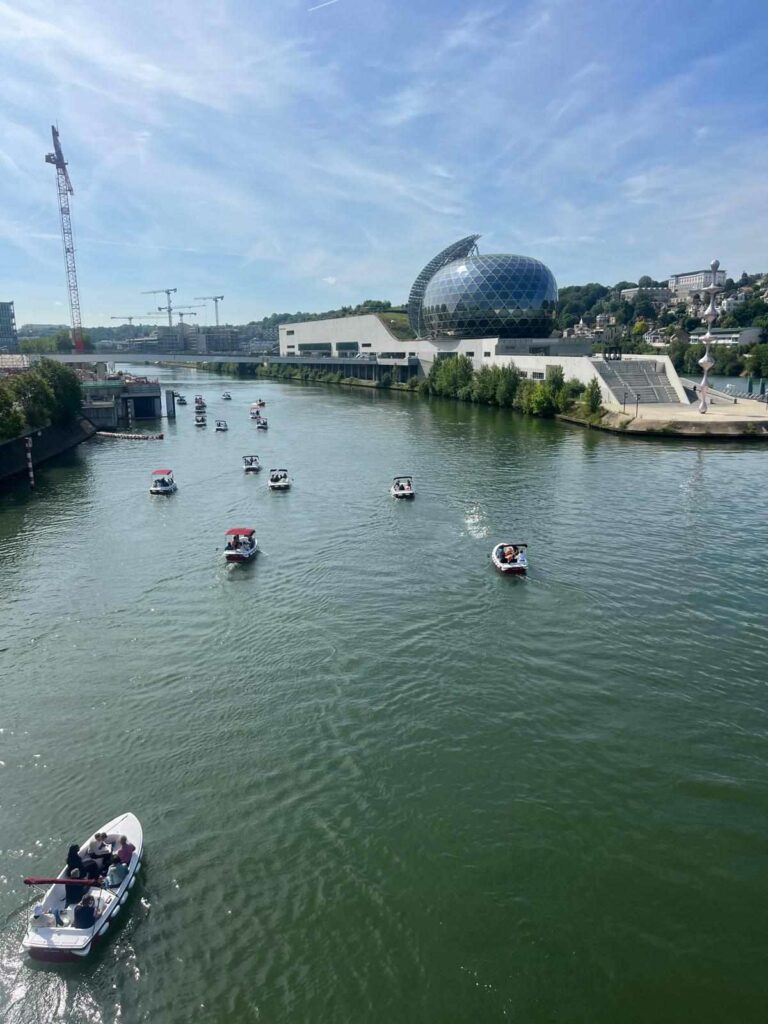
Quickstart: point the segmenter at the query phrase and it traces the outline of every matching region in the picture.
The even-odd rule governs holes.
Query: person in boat
[[[117,856],[121,862],[126,865],[129,865],[133,854],[135,851],[135,846],[128,841],[127,837],[123,835],[119,839],[120,846],[117,851]]]
[[[38,929],[56,927],[57,923],[56,919],[53,913],[46,912],[43,906],[39,904],[34,907],[30,923],[30,928],[34,929]]]
[[[107,872],[106,881],[107,886],[111,888],[117,888],[122,882],[128,874],[128,864],[120,860],[119,855],[115,854],[112,858],[112,862],[109,867]]]
[[[117,837],[108,837],[107,834],[103,833],[96,833],[93,838],[88,844],[86,852],[99,865],[99,874],[104,874],[110,862],[112,853],[111,846]]]
[[[96,908],[94,896],[90,895],[86,895],[74,908],[74,916],[73,927],[80,929],[89,929],[93,927],[97,919],[100,915],[100,911]]]
[[[65,880],[65,906],[69,906],[78,903],[83,895],[85,887],[81,884],[67,884]],[[76,868],[71,868],[69,876],[72,880],[87,876],[82,875],[80,869]]]
[[[512,545],[506,545],[503,550],[503,556],[504,560],[507,564],[511,564],[517,561],[519,552],[516,546]]]
[[[93,860],[89,858],[84,860],[80,855],[78,846],[74,844],[69,847],[66,864],[67,868],[67,874],[71,877],[97,877],[98,873],[98,864]],[[78,876],[74,876],[72,873],[75,868],[78,872]]]

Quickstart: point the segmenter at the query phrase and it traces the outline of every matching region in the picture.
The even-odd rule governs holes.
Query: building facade
[[[12,302],[0,302],[0,352],[14,353],[18,351],[18,336],[15,318],[14,303]]]
[[[708,270],[700,270],[698,271],[670,275],[668,286],[671,293],[679,298],[683,298],[692,293],[701,291],[712,282],[712,272]],[[725,270],[717,270],[715,284],[724,285],[727,275]]]

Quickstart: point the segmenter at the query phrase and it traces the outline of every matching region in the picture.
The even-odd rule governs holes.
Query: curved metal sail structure
[[[442,267],[455,260],[464,258],[477,251],[477,240],[482,236],[474,234],[455,242],[440,252],[424,267],[415,280],[410,291],[408,302],[408,314],[410,326],[419,338],[424,335],[424,326],[422,314],[422,304],[425,291],[430,280]]]

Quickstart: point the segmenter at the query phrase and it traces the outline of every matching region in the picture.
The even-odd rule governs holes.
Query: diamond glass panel
[[[457,259],[437,271],[428,283],[423,298],[422,313],[424,328],[430,334],[460,336],[464,338],[481,337],[549,337],[553,328],[557,297],[557,285],[551,272],[543,263],[530,257],[502,254],[489,254]]]

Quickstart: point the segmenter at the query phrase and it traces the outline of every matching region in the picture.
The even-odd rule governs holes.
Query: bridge
[[[223,363],[262,364],[270,360],[267,353],[251,354],[227,352],[211,353],[152,351],[130,351],[116,350],[112,351],[101,350],[91,353],[65,353],[29,354],[30,362],[36,362],[43,357],[64,363],[82,363],[109,362],[149,364],[162,362],[168,364],[207,363]]]

